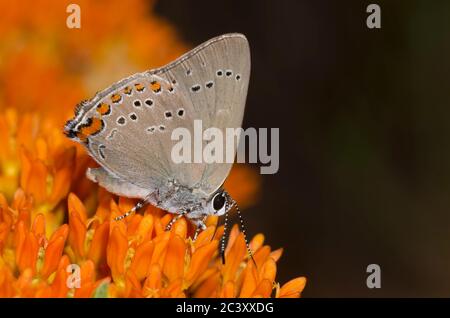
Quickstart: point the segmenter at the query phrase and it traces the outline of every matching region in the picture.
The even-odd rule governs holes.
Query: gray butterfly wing
[[[196,48],[165,67],[134,75],[119,82],[99,93],[90,101],[81,105],[77,110],[75,118],[66,124],[65,131],[68,136],[85,144],[90,154],[103,167],[92,171],[88,175],[112,192],[129,196],[142,197],[156,189],[167,189],[167,183],[175,180],[180,184],[191,189],[198,189],[206,195],[211,193],[220,186],[228,174],[232,164],[174,163],[171,157],[171,150],[174,143],[171,139],[171,131],[177,127],[184,127],[192,132],[194,119],[203,119],[203,128],[214,127],[222,129],[226,127],[240,127],[242,120],[248,83],[250,64],[248,44],[243,35],[231,34],[215,38]]]
[[[250,74],[250,53],[248,41],[242,34],[227,34],[212,39],[189,52],[165,67],[150,71],[151,74],[156,74],[170,81],[175,80],[186,96],[195,111],[189,115],[191,122],[195,119],[202,119],[203,129],[214,127],[219,128],[225,137],[225,128],[240,128],[242,123]],[[211,194],[221,186],[229,173],[232,163],[213,163],[203,165],[190,174],[188,183],[191,188],[198,188],[206,194]],[[234,143],[233,153],[235,153],[237,144]],[[189,169],[187,166],[182,169]]]
[[[66,125],[66,133],[78,141],[84,143],[90,154],[102,167],[107,173],[100,170],[90,170],[88,176],[102,185],[112,192],[129,196],[142,197],[143,191],[137,191],[136,186],[140,189],[145,189],[147,194],[167,186],[167,182],[173,178],[178,172],[171,160],[167,147],[171,143],[170,132],[184,121],[185,114],[193,111],[188,101],[183,100],[183,94],[176,94],[177,89],[163,78],[145,73],[140,73],[123,80],[96,95],[93,99],[80,107],[75,118]],[[189,122],[182,124],[190,129]],[[179,181],[184,182],[183,174]],[[118,186],[118,180],[123,184]]]

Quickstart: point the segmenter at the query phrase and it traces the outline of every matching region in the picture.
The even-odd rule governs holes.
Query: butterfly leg
[[[137,204],[131,209],[124,214],[119,216],[114,219],[115,221],[119,221],[127,217],[131,214],[143,207],[147,202],[147,201],[145,198],[144,200],[137,202]]]
[[[131,214],[135,212],[144,206],[149,202],[150,198],[154,197],[159,195],[159,191],[157,190],[148,195],[142,200],[136,203],[136,205],[131,209],[124,214],[119,216],[114,219],[115,221],[119,221],[127,217]]]
[[[168,231],[170,231],[171,228],[175,222],[179,220],[179,219],[185,215],[186,215],[187,211],[185,210],[182,211],[182,212],[177,215],[173,218],[172,219],[167,225],[165,230]]]
[[[196,219],[193,223],[197,226],[193,239],[194,242],[197,238],[199,233],[207,228],[205,223],[207,218],[207,216],[203,217],[203,219],[197,220]]]

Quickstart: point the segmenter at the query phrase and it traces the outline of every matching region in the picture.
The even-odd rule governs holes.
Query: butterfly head
[[[225,215],[223,234],[221,239],[220,248],[220,254],[222,258],[222,262],[225,263],[225,248],[228,225],[228,214],[230,210],[234,207],[236,210],[239,220],[239,225],[243,234],[248,253],[251,259],[254,261],[250,247],[248,241],[244,224],[240,209],[235,200],[225,191],[225,190],[221,189],[214,194],[213,194],[207,204],[209,206],[209,210],[207,213],[210,215],[216,215],[218,216]]]
[[[221,189],[222,190],[220,190],[213,194],[207,202],[205,207],[204,208],[207,215],[212,215],[221,216],[228,212],[232,207],[234,201],[226,191]]]

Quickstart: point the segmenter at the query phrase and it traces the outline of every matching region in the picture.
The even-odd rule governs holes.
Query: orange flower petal
[[[55,278],[52,284],[51,285],[51,293],[52,297],[59,298],[61,298],[66,297],[69,290],[67,286],[67,281],[68,273],[66,272],[66,268],[62,268],[57,271]]]
[[[98,191],[98,204],[95,215],[102,223],[106,220],[110,220],[112,211],[110,211],[111,205],[111,201],[113,201],[112,196],[110,193],[106,192],[106,190],[99,186]]]
[[[234,280],[236,276],[237,270],[240,264],[245,256],[247,252],[243,233],[240,233],[226,255],[225,256],[225,264],[222,269],[223,279],[225,283],[229,280]]]
[[[47,190],[47,176],[48,172],[46,167],[42,161],[32,159],[30,153],[23,149],[21,158],[22,160],[22,165],[26,167],[26,172],[21,180],[21,186],[25,191],[27,193],[32,195],[37,202],[44,202],[46,198]]]
[[[218,227],[214,236],[214,239],[220,240],[222,238],[224,231],[224,227],[223,225]]]
[[[272,282],[269,281],[269,280],[263,279],[253,293],[252,297],[259,297],[266,298],[270,297],[272,292],[273,286]]]
[[[126,276],[126,288],[125,292],[124,297],[134,297],[132,298],[138,297],[142,297],[141,285],[137,278],[134,274],[133,272],[128,272]]]
[[[27,297],[27,295],[31,288],[33,276],[33,272],[31,268],[25,268],[27,269],[23,270],[16,282],[16,287],[18,290],[20,296],[23,297]]]
[[[276,263],[272,258],[268,258],[267,260],[261,268],[260,271],[260,280],[268,280],[272,283],[274,283],[276,275],[277,269]]]
[[[161,227],[165,232],[165,230],[167,226],[171,220],[173,216],[173,215],[169,213],[168,213],[164,215],[162,215],[164,216],[160,218],[161,222]]]
[[[121,233],[126,236],[127,230],[126,222],[128,222],[127,218],[117,221],[114,219],[117,217],[123,215],[123,214],[120,210],[117,204],[111,198],[110,205],[110,212],[111,210],[110,219],[110,235],[116,227],[120,229]]]
[[[95,265],[91,260],[87,260],[81,264],[80,273],[80,288],[75,288],[75,292],[74,297],[79,298],[84,298],[91,297],[93,292],[95,288]]]
[[[257,268],[261,268],[262,266],[269,257],[270,255],[270,247],[266,245],[266,246],[261,247],[253,256],[253,258],[256,264],[257,264]]]
[[[8,203],[4,195],[0,193],[0,223],[2,223],[9,227],[12,223],[13,221],[11,213],[9,209]]]
[[[7,223],[0,223],[0,255],[3,254],[3,250],[5,245],[6,245],[6,241],[8,236],[10,227],[9,226]]]
[[[283,285],[277,294],[276,297],[281,298],[296,298],[300,297],[300,294],[303,290],[306,284],[306,278],[304,277],[299,277],[290,281]]]
[[[225,252],[227,254],[231,247],[234,245],[235,241],[240,233],[238,226],[235,224],[234,224],[229,234],[228,241]]]
[[[19,221],[16,226],[16,230],[14,234],[15,235],[14,240],[16,247],[16,256],[18,259],[22,253],[23,246],[26,238],[26,233],[24,221]]]
[[[185,296],[181,289],[182,287],[182,279],[180,278],[170,282],[168,286],[161,291],[161,297],[168,298],[168,297],[173,298],[184,298]]]
[[[37,138],[36,143],[35,141],[37,160],[38,159],[45,162],[47,159],[48,148],[46,143],[44,139],[41,137],[39,138]]]
[[[136,235],[136,233],[143,218],[143,216],[139,214],[133,214],[128,217],[127,230],[127,236],[131,236]]]
[[[207,227],[214,226],[212,227],[217,227],[218,225],[219,217],[217,216],[208,216],[208,218],[206,220],[205,224]]]
[[[92,282],[94,282],[95,278],[95,265],[91,260],[87,260],[81,264],[80,273],[81,281],[81,285],[83,285],[83,283]]]
[[[93,282],[88,282],[79,288],[75,288],[74,298],[88,298],[92,297],[94,292],[97,285]]]
[[[252,261],[249,261],[246,268],[243,273],[243,281],[239,297],[242,298],[247,298],[251,296],[255,290],[258,282],[258,273]]]
[[[110,238],[108,243],[107,252],[107,263],[111,270],[112,275],[115,280],[119,279],[124,272],[125,271],[124,264],[128,248],[128,244],[127,239],[125,235],[121,233],[120,229],[118,227],[114,227]]]
[[[153,215],[149,214],[146,214],[142,219],[137,230],[137,239],[139,243],[149,240],[152,236],[154,221]]]
[[[222,289],[220,296],[220,298],[234,298],[235,296],[235,283],[231,281],[228,281],[224,286]]]
[[[161,235],[154,239],[155,246],[154,251],[152,257],[151,264],[153,264],[158,263],[162,268],[164,261],[166,252],[169,241],[170,236],[170,232],[163,232],[162,235]]]
[[[163,270],[164,275],[168,278],[170,282],[177,280],[183,276],[184,268],[184,262],[186,250],[185,240],[177,235],[173,235],[170,239],[168,244],[167,249],[166,255],[164,263]]]
[[[69,226],[66,224],[64,224],[59,227],[59,228],[54,231],[50,238],[49,242],[50,242],[61,236],[66,240],[68,236],[69,230]]]
[[[150,266],[150,267],[148,276],[144,284],[144,295],[147,297],[155,297],[159,296],[159,289],[161,288],[162,284],[162,274],[160,266],[158,264],[154,264]]]
[[[58,266],[57,271],[58,269],[58,271],[62,269],[66,270],[67,268],[71,263],[69,257],[67,255],[63,255],[60,260]]]
[[[33,276],[36,269],[36,263],[38,255],[39,246],[36,238],[33,233],[28,233],[25,235],[25,239],[23,243],[19,253],[16,254],[17,258],[17,264],[20,270],[23,271],[26,269],[30,269]]]
[[[211,242],[212,239],[214,234],[215,228],[215,226],[209,226],[208,228],[203,231],[201,231],[194,243],[194,250],[196,250],[205,245]]]
[[[52,290],[50,286],[46,286],[42,288],[37,290],[35,296],[37,298],[51,298],[53,297],[52,292]]]
[[[74,194],[70,193],[67,200],[68,204],[68,212],[70,216],[73,212],[77,212],[78,215],[81,221],[85,224],[86,224],[87,216],[86,208],[79,198]]]
[[[32,203],[30,199],[20,187],[14,194],[12,205],[11,205],[13,209],[18,210],[30,208],[32,207]]]
[[[32,231],[36,237],[40,237],[45,236],[45,218],[43,214],[39,213],[35,218],[33,223],[32,230]]]
[[[107,247],[109,236],[109,228],[110,223],[107,221],[98,226],[95,230],[90,246],[88,254],[88,258],[92,260],[97,265],[106,261]]]
[[[180,219],[176,221],[173,225],[171,229],[171,232],[180,237],[184,239],[186,238],[187,234],[187,223],[185,218],[180,218]]]
[[[185,277],[185,281],[186,287],[191,286],[194,282],[207,268],[212,257],[212,256],[217,249],[218,245],[218,241],[214,240],[205,245],[201,246],[200,248],[196,249],[192,256],[189,268]]]
[[[54,175],[52,191],[49,201],[53,204],[57,203],[69,192],[71,185],[71,180],[73,172],[73,168],[76,154],[75,147],[71,147],[65,150],[63,154],[59,156],[57,161],[54,167],[56,171],[55,175]]]
[[[69,214],[69,238],[68,236],[69,243],[74,252],[79,258],[83,258],[85,254],[85,247],[86,227],[80,216],[74,209],[73,212]]]
[[[215,297],[217,296],[218,287],[220,286],[220,273],[218,272],[212,275],[207,279],[195,290],[194,297],[198,298],[202,298]]]
[[[263,234],[259,233],[252,239],[249,245],[253,253],[255,253],[261,246],[262,248],[265,238]]]
[[[147,276],[149,269],[154,248],[154,243],[151,241],[147,241],[137,247],[136,251],[129,270],[133,272],[136,276],[138,280],[141,280]]]
[[[218,268],[214,266],[211,266],[204,271],[200,273],[200,274],[193,282],[189,287],[192,290],[196,290],[199,286],[213,275],[214,275],[218,273]],[[188,284],[187,286],[186,281],[185,285],[185,289],[187,289]]]
[[[24,147],[21,147],[20,151],[21,167],[20,184],[23,189],[28,189],[28,183],[32,169],[32,165],[30,156],[28,152],[26,151]]]
[[[154,233],[155,237],[157,237],[161,235],[165,232],[165,228],[161,221],[161,218],[159,217],[155,217],[154,222]]]
[[[278,248],[280,249],[275,250],[270,253],[270,257],[276,261],[277,262],[281,257],[283,253],[283,248]]]
[[[41,275],[46,278],[53,272],[57,269],[60,260],[62,255],[65,242],[65,239],[62,235],[50,241],[45,251],[45,255],[44,264],[41,270]]]

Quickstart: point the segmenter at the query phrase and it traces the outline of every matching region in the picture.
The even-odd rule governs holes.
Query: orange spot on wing
[[[140,92],[142,92],[144,90],[144,86],[142,84],[138,83],[136,83],[135,86],[136,90]]]
[[[132,88],[128,86],[124,88],[123,92],[128,95],[131,95],[132,91]]]
[[[102,103],[97,106],[97,112],[101,115],[106,115],[110,113],[110,107],[109,105],[105,103]]]
[[[156,93],[161,91],[161,85],[160,83],[156,81],[152,81],[150,85],[151,90]]]
[[[85,142],[89,136],[96,134],[102,130],[104,124],[103,122],[100,118],[92,117],[90,118],[89,118],[87,123],[80,128],[79,132],[77,132],[77,136],[81,141]]]
[[[121,101],[122,98],[120,94],[113,94],[111,97],[111,99],[113,103],[117,103]]]

